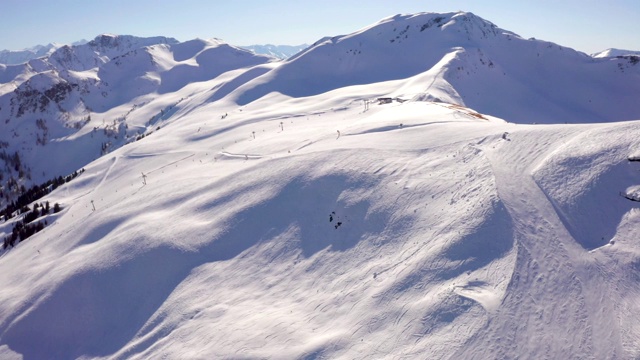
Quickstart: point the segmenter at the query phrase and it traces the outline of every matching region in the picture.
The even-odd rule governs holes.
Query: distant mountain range
[[[58,48],[64,46],[64,44],[52,43],[46,45],[37,45],[33,47],[21,50],[0,50],[0,64],[13,65],[24,63],[36,58],[47,56],[54,52]],[[70,45],[81,45],[86,43],[86,40],[80,40]]]
[[[134,126],[129,121],[129,113],[154,99],[165,96],[192,83],[209,80],[229,71],[274,61],[272,57],[254,54],[250,51],[232,46],[217,40],[193,40],[181,43],[172,38],[160,37],[145,38],[130,36],[104,34],[82,45],[59,47],[46,56],[16,65],[0,65],[0,115],[3,130],[0,139],[7,152],[28,153],[33,162],[28,163],[29,177],[38,182],[50,177],[69,172],[105,153],[124,144],[151,128],[157,120],[144,119],[143,123]],[[82,138],[86,146],[79,157],[70,158],[65,155],[70,138]],[[17,137],[24,139],[30,137],[32,141],[15,143]],[[45,154],[55,159],[53,167],[51,159],[45,160]]]
[[[468,106],[482,112],[521,123],[580,122],[616,121],[640,118],[640,111],[635,94],[640,93],[639,67],[635,55],[612,57],[594,57],[548,42],[522,38],[470,13],[454,13],[443,15],[411,15],[390,17],[355,34],[321,39],[311,46],[252,46],[250,51],[215,40],[194,40],[183,42],[163,36],[146,38],[124,35],[101,35],[84,44],[42,47],[39,51],[45,55],[17,65],[0,65],[0,118],[3,128],[0,139],[8,152],[29,153],[32,159],[42,158],[38,153],[53,155],[66,152],[64,145],[71,135],[92,138],[80,160],[56,155],[58,166],[51,168],[49,162],[29,163],[30,175],[37,181],[66,173],[152,129],[154,121],[146,119],[130,123],[131,114],[145,104],[169,101],[170,94],[196,82],[208,81],[224,74],[226,80],[212,89],[211,100],[227,98],[243,106],[274,92],[294,97],[311,96],[344,87],[396,80],[418,85],[410,90],[400,82],[392,94],[408,99],[438,101]],[[16,138],[33,137],[33,142],[14,143]],[[293,53],[285,62],[276,65],[273,61]],[[87,129],[103,129],[99,137]],[[261,56],[257,51],[269,52]]]
[[[59,48],[66,45],[58,43],[45,45],[37,45],[31,48],[20,50],[0,50],[0,64],[11,65],[15,65],[25,63],[30,60],[50,55]],[[294,55],[309,46],[305,44],[295,46],[291,45],[275,45],[268,44],[264,45],[259,45],[241,46],[241,48],[248,49],[259,55],[267,55],[283,60]],[[86,39],[71,44],[74,45],[81,45],[87,43]]]
[[[303,50],[309,46],[308,44],[304,44],[295,46],[289,45],[273,45],[269,44],[265,45],[261,45],[241,46],[258,54],[267,55],[284,60],[294,55]]]
[[[0,50],[0,64],[13,65],[24,63],[29,61],[29,60],[49,55],[58,48],[64,46],[64,44],[37,45],[23,50]],[[268,55],[283,60],[288,58],[309,47],[309,44],[295,45],[278,45],[267,44],[263,45],[259,45],[239,46],[252,51],[257,54],[264,55]],[[640,51],[624,50],[620,49],[611,48],[589,55],[596,58],[621,56],[628,55],[640,55]],[[85,40],[80,40],[71,45],[81,45],[88,42]]]

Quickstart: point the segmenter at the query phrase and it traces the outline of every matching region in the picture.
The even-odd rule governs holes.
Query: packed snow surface
[[[0,359],[215,359],[219,358],[322,359],[389,359],[412,358],[455,359],[634,359],[640,357],[640,243],[640,202],[628,199],[640,186],[640,140],[640,120],[597,123],[587,110],[572,113],[571,108],[552,108],[553,115],[587,116],[582,123],[528,124],[471,106],[466,90],[490,86],[475,80],[455,89],[454,69],[471,61],[488,64],[477,75],[487,81],[491,70],[484,53],[506,60],[507,51],[452,48],[444,53],[406,62],[407,67],[377,74],[372,82],[365,82],[367,71],[387,68],[380,58],[346,64],[333,56],[362,42],[364,51],[380,54],[389,45],[366,39],[407,29],[405,41],[422,31],[480,29],[481,41],[527,42],[467,13],[391,17],[349,36],[322,40],[286,62],[273,63],[251,57],[241,66],[233,67],[227,58],[245,53],[211,41],[153,45],[126,56],[135,61],[102,65],[97,72],[78,70],[69,74],[84,79],[122,76],[108,87],[141,81],[153,88],[129,100],[120,90],[116,107],[92,115],[91,124],[126,112],[122,134],[140,128],[147,136],[131,143],[116,137],[119,145],[98,158],[83,159],[82,150],[98,133],[86,127],[74,132],[60,126],[56,144],[73,156],[46,161],[85,163],[85,172],[39,201],[62,204],[62,212],[46,215],[48,227],[0,255]],[[516,77],[504,81],[511,85],[522,79],[519,90],[535,92],[540,80],[513,66]],[[41,74],[28,89],[56,85],[57,76]],[[536,117],[529,105],[504,104],[509,111]],[[14,219],[0,222],[0,236],[10,234]],[[556,51],[581,59],[589,57],[555,45]],[[314,78],[309,71],[325,60],[330,63]],[[116,66],[131,67],[131,78],[115,71]],[[617,114],[639,110],[622,102]],[[575,96],[592,91],[615,98],[585,86]],[[624,89],[638,86],[616,78]],[[556,101],[540,97],[533,104]],[[490,40],[507,35],[513,40]],[[46,160],[32,160],[44,168]],[[594,65],[586,58],[583,69]],[[625,71],[638,75],[632,65]]]

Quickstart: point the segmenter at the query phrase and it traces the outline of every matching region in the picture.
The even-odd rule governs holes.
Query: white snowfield
[[[640,51],[636,51],[620,49],[610,48],[603,51],[593,54],[591,54],[592,57],[597,58],[613,57],[620,56],[638,56],[640,55]]]
[[[640,152],[639,66],[617,58],[599,60],[553,44],[522,39],[468,13],[426,14],[392,17],[348,36],[321,41],[286,62],[257,61],[215,72],[203,52],[221,46],[200,41],[143,48],[154,60],[153,71],[124,61],[121,66],[137,68],[136,77],[112,71],[123,79],[110,87],[147,77],[154,89],[127,101],[130,84],[112,94],[124,102],[103,112],[93,111],[89,125],[54,138],[40,149],[65,151],[67,158],[30,159],[33,168],[55,174],[57,163],[84,166],[86,172],[37,202],[61,203],[63,211],[46,216],[48,227],[0,255],[0,359],[640,359],[640,202],[630,200],[640,184]],[[83,155],[102,132],[92,128],[125,113],[121,133],[105,156]],[[515,64],[526,57],[530,45],[549,58],[564,59],[557,68],[535,63]],[[389,51],[399,41],[413,42],[415,51]],[[101,82],[103,68],[75,73]],[[132,143],[126,139],[136,128],[148,136]],[[0,224],[2,237],[10,233],[16,218]]]

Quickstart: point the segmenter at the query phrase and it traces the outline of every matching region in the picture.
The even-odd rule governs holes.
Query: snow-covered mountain
[[[12,79],[0,85],[0,114],[3,130],[0,134],[0,149],[6,156],[15,154],[23,160],[18,168],[7,163],[1,171],[5,195],[18,194],[22,185],[29,187],[51,178],[68,174],[115,148],[132,141],[156,128],[165,111],[182,100],[171,93],[190,84],[211,79],[229,71],[272,61],[270,57],[256,55],[218,40],[196,40],[180,43],[173,39],[163,37],[143,38],[128,36],[102,35],[84,45],[60,47],[48,57],[39,58],[22,65],[0,67],[0,73]],[[71,149],[76,149],[79,143],[81,151],[73,156],[68,156]],[[142,107],[155,100],[159,100],[141,111]],[[145,116],[130,116],[134,111]],[[12,199],[7,196],[0,204]]]
[[[591,54],[592,57],[597,58],[613,57],[620,56],[640,56],[640,51],[625,50],[621,49],[610,48],[603,51],[593,54]]]
[[[307,48],[309,46],[308,44],[296,45],[277,45],[268,44],[264,45],[258,45],[242,46],[242,47],[250,50],[257,54],[268,55],[283,60],[288,58]]]
[[[640,67],[636,57],[595,59],[583,53],[545,41],[523,39],[471,13],[450,13],[446,14],[422,14],[393,16],[353,34],[323,39],[282,66],[243,86],[238,99],[239,103],[248,103],[273,91],[293,96],[309,96],[345,86],[392,80],[407,79],[421,74],[422,90],[411,92],[397,92],[398,97],[435,99],[466,106],[520,123],[595,122],[626,120],[640,118],[640,109],[637,105],[637,96],[640,92]]]
[[[636,240],[640,227],[640,106],[633,101],[640,73],[634,57],[598,59],[548,42],[524,39],[468,12],[441,14],[425,13],[390,17],[350,35],[323,39],[287,61],[275,61],[215,40],[167,41],[141,46],[116,46],[75,48],[21,67],[5,67],[0,103],[3,173],[18,188],[84,167],[84,172],[37,189],[44,197],[21,196],[28,206],[0,219],[0,235],[10,241],[0,256],[0,358],[47,359],[251,358],[352,359],[432,358],[437,359],[551,358],[634,359],[640,357],[640,243]]]
[[[0,64],[11,65],[15,65],[25,63],[30,60],[50,55],[57,49],[65,45],[63,44],[55,43],[51,43],[47,45],[38,45],[21,50],[0,50]],[[85,40],[79,40],[70,45],[82,45],[88,42]]]
[[[28,62],[29,60],[49,55],[56,49],[62,45],[55,44],[49,44],[47,45],[38,45],[31,48],[20,50],[0,50],[0,64],[14,65]]]

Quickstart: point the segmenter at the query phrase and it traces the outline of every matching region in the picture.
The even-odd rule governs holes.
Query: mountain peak
[[[610,49],[607,49],[597,53],[591,54],[591,57],[596,58],[614,57],[619,56],[636,56],[640,55],[640,51],[628,50],[612,48],[608,48]]]
[[[149,37],[138,37],[130,35],[118,35],[106,33],[98,36],[86,44],[95,49],[105,50],[108,49],[116,49],[140,47],[161,44],[177,44],[179,41],[173,38],[161,36]]]
[[[420,28],[421,32],[433,27],[445,30],[450,27],[460,26],[464,28],[468,31],[474,28],[482,29],[484,30],[482,34],[486,37],[488,31],[496,35],[500,32],[505,32],[514,35],[513,33],[500,29],[491,22],[471,12],[459,11],[458,12],[440,13],[426,12],[411,14],[399,14],[389,17],[383,19],[371,27],[386,23],[417,22],[425,22]]]

